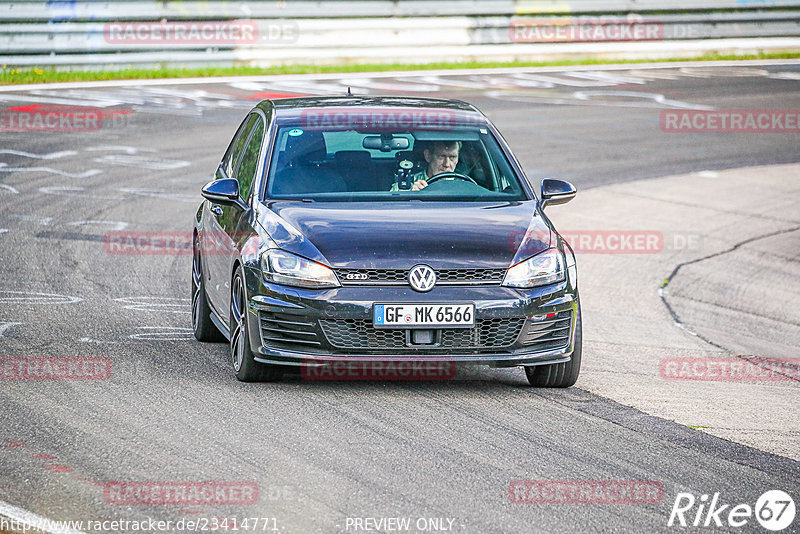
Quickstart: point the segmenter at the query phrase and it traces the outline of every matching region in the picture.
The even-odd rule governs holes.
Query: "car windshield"
[[[269,199],[298,199],[324,201],[407,201],[411,200],[496,201],[513,201],[528,200],[524,189],[490,130],[482,125],[431,129],[424,127],[419,129],[376,127],[325,127],[318,124],[292,124],[278,127],[265,194]]]

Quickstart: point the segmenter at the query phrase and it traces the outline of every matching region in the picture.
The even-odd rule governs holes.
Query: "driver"
[[[428,186],[427,180],[439,174],[447,172],[454,172],[459,159],[459,153],[462,146],[462,141],[436,141],[428,148],[424,149],[423,154],[428,165],[426,169],[411,176],[413,183],[411,191],[418,191]],[[391,191],[398,191],[398,185],[396,182],[392,187]]]

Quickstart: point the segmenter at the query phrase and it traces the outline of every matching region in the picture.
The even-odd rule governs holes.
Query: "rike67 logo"
[[[749,524],[754,517],[762,527],[770,531],[781,531],[793,524],[796,514],[796,506],[794,501],[788,493],[780,490],[769,490],[762,494],[756,501],[754,507],[747,503],[734,504],[724,503],[718,492],[711,495],[703,494],[698,497],[690,493],[681,492],[677,494],[670,515],[667,526],[684,526],[721,528],[726,525],[735,528],[740,528]]]

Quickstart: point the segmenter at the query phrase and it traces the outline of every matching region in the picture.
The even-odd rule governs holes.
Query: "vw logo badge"
[[[434,270],[430,267],[426,265],[416,265],[409,271],[408,278],[410,284],[413,289],[420,292],[426,292],[432,290],[436,282],[436,275]]]

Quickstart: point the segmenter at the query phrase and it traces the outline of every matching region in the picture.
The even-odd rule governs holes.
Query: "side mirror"
[[[201,193],[204,198],[213,202],[227,204],[238,203],[239,195],[239,187],[238,180],[227,178],[212,181],[203,186]]]
[[[548,205],[558,205],[567,203],[575,197],[577,193],[576,188],[570,183],[566,181],[555,179],[543,179],[541,185],[541,193],[540,208],[543,209]]]

